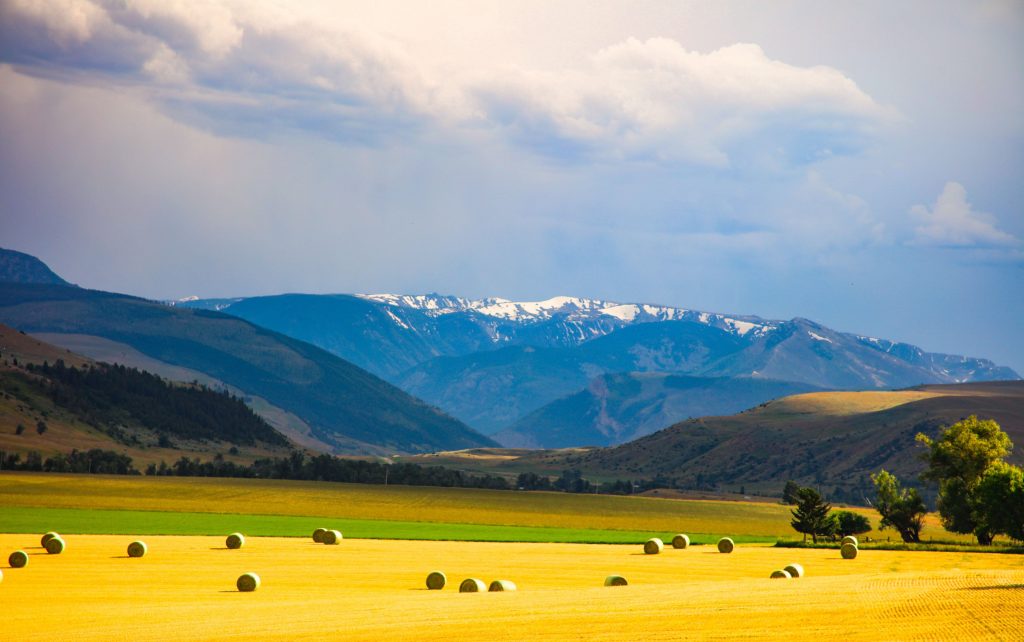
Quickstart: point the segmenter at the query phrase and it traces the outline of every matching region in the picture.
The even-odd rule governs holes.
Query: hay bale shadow
[[[131,559],[131,557],[127,555],[120,555],[116,556],[111,556],[110,559]]]
[[[1024,590],[1024,584],[1004,584],[1002,585],[981,586],[971,587],[965,587],[960,590],[978,591],[993,590]]]

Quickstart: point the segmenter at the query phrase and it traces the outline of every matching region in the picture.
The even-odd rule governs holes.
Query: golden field
[[[741,546],[729,556],[706,546],[643,556],[639,546],[345,540],[337,547],[295,538],[249,538],[244,549],[227,551],[220,537],[146,537],[150,553],[139,560],[125,556],[130,536],[65,536],[68,546],[64,555],[46,555],[35,534],[0,535],[4,579],[0,584],[0,600],[5,608],[0,638],[13,640],[282,639],[409,640],[672,640],[676,639],[901,640],[1019,640],[1024,627],[1024,559],[1014,555],[865,551],[855,560],[841,560],[837,551]],[[457,583],[469,577],[513,580],[519,587],[516,593],[458,594]],[[792,562],[802,563],[808,576],[797,580],[768,580],[769,572]],[[255,593],[238,593],[233,583],[244,571],[260,574],[263,586]],[[424,578],[434,569],[446,572],[449,583],[443,591],[425,591]],[[26,569],[7,568],[6,554],[20,547],[31,554]],[[631,586],[607,588],[601,582],[611,572],[626,576]]]
[[[677,532],[682,527],[689,532],[774,537],[793,539],[798,537],[789,524],[791,506],[759,502],[665,499],[630,496],[584,495],[553,492],[517,492],[474,489],[370,485],[274,480],[11,473],[0,473],[0,511],[4,506],[197,512],[311,516],[427,522]],[[935,515],[927,516],[924,539],[963,540],[969,539],[942,530]],[[875,539],[899,538],[891,531],[874,531],[868,534]],[[877,512],[862,508],[849,509],[866,514],[877,524]]]

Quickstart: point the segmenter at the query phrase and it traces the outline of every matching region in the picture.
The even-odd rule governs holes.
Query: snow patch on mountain
[[[559,317],[567,322],[584,322],[610,317],[626,325],[643,322],[688,320],[718,328],[739,336],[760,336],[778,327],[772,323],[734,318],[706,312],[698,312],[680,308],[647,304],[624,303],[568,296],[558,296],[539,301],[516,301],[500,298],[471,299],[437,294],[411,295],[381,293],[355,295],[361,298],[396,307],[412,308],[433,316],[471,311],[486,317],[519,324],[529,324]],[[569,331],[583,339],[607,333],[576,323]]]
[[[833,343],[832,339],[825,337],[814,332],[808,330],[807,333],[811,338],[815,340],[824,342]]]

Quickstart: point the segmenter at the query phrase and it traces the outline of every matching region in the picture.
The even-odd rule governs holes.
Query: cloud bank
[[[627,39],[602,49],[573,67],[550,69],[510,67],[440,69],[429,64],[407,43],[363,29],[330,27],[262,4],[152,0],[9,0],[0,7],[0,58],[27,73],[86,83],[114,83],[142,92],[175,117],[225,135],[262,137],[296,129],[345,143],[380,144],[425,132],[472,136],[482,132],[545,156],[568,162],[635,160],[724,168],[750,165],[790,167],[860,150],[892,115],[838,70],[823,66],[801,67],[770,58],[757,44],[736,44],[705,53],[690,51],[672,38]]]

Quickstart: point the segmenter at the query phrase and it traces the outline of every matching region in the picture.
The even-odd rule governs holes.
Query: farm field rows
[[[648,534],[685,532],[738,537],[745,541],[773,541],[777,538],[795,539],[788,506],[758,502],[686,500],[538,492],[493,491],[470,489],[303,482],[274,480],[0,473],[0,508],[175,512],[335,518],[356,522],[360,520],[559,529],[574,531],[553,541],[636,541],[630,534],[627,540],[608,532],[597,538],[579,535],[578,531],[619,531]],[[31,513],[13,511],[7,519],[0,511],[0,531],[13,532],[32,529]],[[947,540],[958,538],[942,530],[933,515],[929,517],[922,535]],[[288,524],[289,530],[261,530],[263,534],[287,535],[306,532],[306,521]],[[367,531],[365,536],[400,537],[393,529],[380,524],[379,535]],[[177,534],[204,534],[210,530],[165,530]],[[868,533],[874,539],[893,537],[891,531]],[[867,509],[852,509],[862,511],[876,523],[878,515]],[[93,528],[78,532],[112,532]],[[116,532],[135,532],[129,525]],[[102,514],[89,519],[91,524],[103,518]],[[199,525],[213,518],[196,518]],[[113,513],[104,516],[118,521]]]
[[[37,534],[0,534],[0,552],[21,548],[31,555],[27,568],[4,568],[0,596],[5,606],[4,637],[21,640],[181,639],[550,640],[786,639],[793,640],[1012,640],[1024,629],[1024,565],[1020,556],[947,553],[864,551],[856,560],[841,560],[835,550],[790,550],[751,545],[724,556],[707,546],[647,556],[634,546],[441,542],[345,539],[339,546],[321,546],[308,539],[250,537],[242,550],[226,550],[223,537],[147,536],[147,557],[130,560],[124,553],[131,536],[66,535],[67,551],[49,556],[40,548]],[[458,594],[457,583],[468,577],[511,580],[519,586],[515,593]],[[768,580],[768,573],[793,561],[803,565],[808,576],[797,580]],[[260,574],[263,586],[254,593],[237,593],[234,580],[245,571]],[[450,584],[442,591],[425,591],[424,577],[435,569],[446,572]],[[626,576],[630,586],[607,588],[601,582],[611,572]]]

